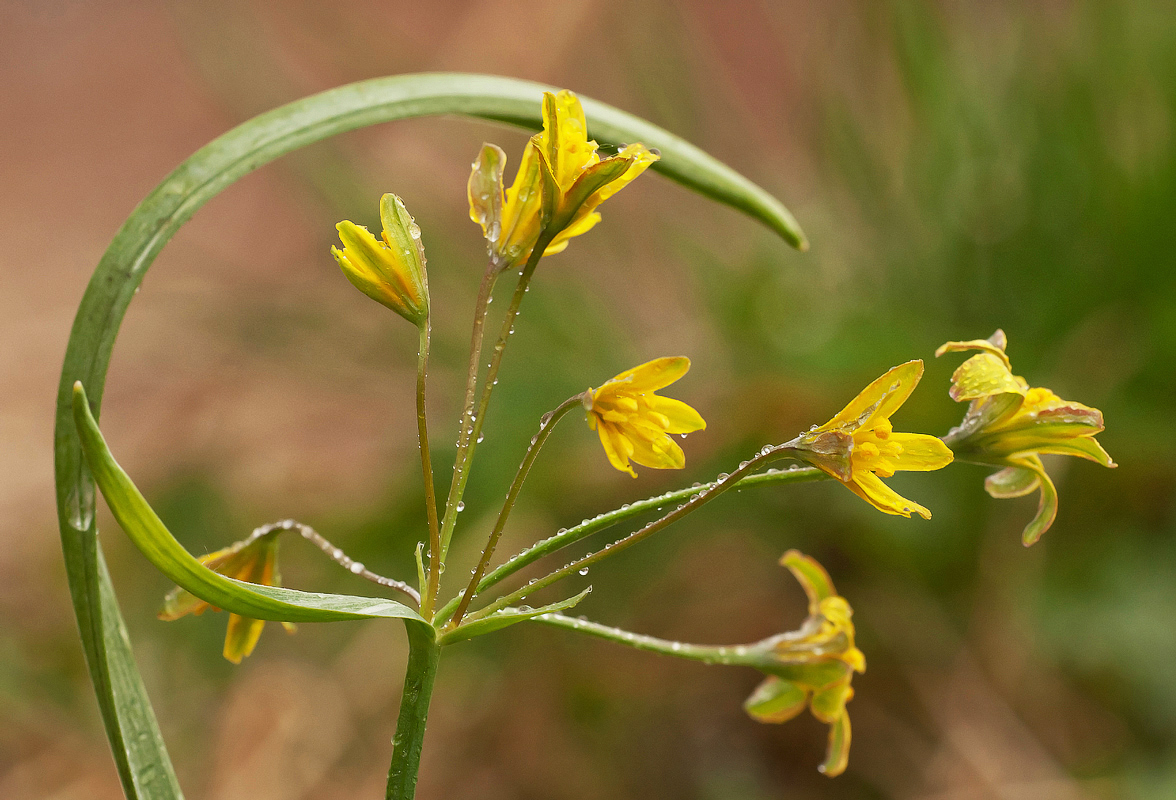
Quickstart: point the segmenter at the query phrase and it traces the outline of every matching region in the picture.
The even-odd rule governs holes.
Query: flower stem
[[[393,750],[386,791],[386,800],[412,800],[415,791],[428,713],[439,657],[440,649],[431,626],[405,620],[409,643],[409,655],[396,732],[393,738]]]
[[[487,574],[479,583],[476,592],[482,592],[542,558],[594,534],[640,514],[658,509],[668,504],[687,500],[693,496],[713,488],[714,481],[669,492],[632,503],[597,516],[545,539],[520,552]],[[765,472],[741,478],[736,485],[737,489],[766,485],[808,482],[829,478],[824,472],[812,467],[798,468],[794,467],[786,470],[771,469]],[[444,620],[457,606],[459,598],[455,597],[437,612],[437,619]]]
[[[439,552],[441,539],[427,426],[426,407],[426,378],[429,354],[430,334],[430,319],[426,319],[419,327],[420,335],[416,394],[418,437],[424,484],[426,508],[430,538],[431,552]],[[421,610],[426,619],[430,617],[439,589],[440,570],[439,561],[431,559],[427,579],[428,585],[420,587],[422,595]]]
[[[533,621],[590,635],[636,649],[709,664],[761,667],[764,662],[764,650],[770,646],[770,640],[749,645],[720,646],[692,644],[658,638],[556,613],[549,613],[534,617]]]
[[[464,489],[464,479],[469,459],[471,425],[470,418],[474,412],[479,366],[484,336],[485,322],[493,289],[500,271],[496,262],[491,262],[483,276],[475,306],[466,389],[462,415],[459,422],[459,430],[454,469],[441,528],[439,547],[432,548],[429,554],[430,564],[440,565],[443,561],[456,519],[456,506]],[[439,570],[433,570],[431,565],[430,570],[439,574]]]
[[[541,448],[559,420],[572,409],[582,404],[583,394],[567,399],[555,409],[542,417],[538,433],[531,439],[526,453],[507,494],[505,501],[482,553],[481,558],[461,599],[453,618],[447,628],[457,627],[477,592],[478,586],[485,572],[524,482]]]
[[[355,561],[311,527],[291,519],[287,519],[257,527],[241,545],[244,546],[259,538],[276,530],[297,531],[305,539],[314,544],[332,560],[353,574],[364,579],[385,587],[394,589],[405,594],[419,606],[421,601],[419,593],[405,582],[379,575],[366,568],[363,563]]]
[[[479,307],[475,316],[475,346],[471,347],[470,371],[467,386],[467,400],[462,419],[458,454],[444,519],[442,524],[440,561],[444,562],[456,523],[457,507],[461,504],[472,461],[506,346],[513,329],[515,319],[534,272],[554,233],[544,232],[534,246],[522,271],[501,328],[484,382],[477,408],[473,409],[473,388],[476,382],[486,310],[486,299],[493,284],[493,277],[483,280],[483,289],[479,295]],[[492,263],[490,270],[497,269]]]
[[[728,475],[723,475],[708,487],[691,496],[687,502],[647,525],[593,553],[588,554],[541,578],[529,582],[519,589],[499,599],[472,615],[470,619],[479,619],[515,603],[536,591],[580,571],[605,558],[627,548],[686,516],[732,487],[746,475],[765,463],[782,457],[781,446],[769,446],[760,451],[755,457],[742,463],[737,469]]]

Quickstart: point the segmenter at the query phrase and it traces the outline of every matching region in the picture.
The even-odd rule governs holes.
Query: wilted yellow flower
[[[923,374],[923,361],[914,360],[893,368],[874,381],[830,421],[803,434],[783,446],[797,458],[812,464],[839,480],[852,491],[883,512],[910,517],[913,511],[928,519],[931,512],[921,505],[902,497],[886,485],[880,478],[892,476],[896,471],[928,471],[940,469],[953,461],[952,451],[939,439],[931,435],[893,432],[890,418],[908,398]]]
[[[251,537],[198,559],[207,567],[225,576],[246,582],[269,586],[281,586],[281,581],[276,562],[280,529],[250,536]],[[230,614],[223,652],[224,657],[231,662],[237,664],[252,652],[262,632],[264,621]],[[160,620],[172,621],[188,614],[200,615],[207,609],[219,610],[185,590],[177,587],[166,596],[163,608],[158,614]],[[282,622],[288,632],[294,632],[295,626],[290,623]]]
[[[837,594],[827,573],[816,560],[790,549],[779,562],[788,568],[804,588],[809,600],[809,615],[797,631],[779,635],[754,646],[765,650],[766,657],[759,668],[770,674],[744,703],[745,710],[756,720],[767,723],[780,723],[790,720],[808,707],[814,717],[830,726],[827,757],[819,769],[831,778],[843,772],[847,764],[851,737],[850,721],[845,706],[853,696],[852,673],[865,671],[865,658],[854,642],[853,612],[847,601]]]
[[[706,424],[697,411],[684,402],[656,395],[655,391],[673,383],[688,372],[691,363],[687,357],[664,357],[646,363],[617,375],[597,389],[590,389],[582,395],[589,426],[597,431],[609,461],[617,469],[636,477],[629,460],[651,468],[679,469],[685,466],[684,452],[671,438],[671,434],[685,434],[706,428]]]
[[[381,198],[380,208],[383,231],[379,241],[364,227],[344,220],[336,225],[344,248],[332,247],[332,252],[347,279],[360,291],[419,326],[427,319],[429,307],[429,297],[424,253],[420,230],[409,214],[400,198],[390,192]]]
[[[544,226],[544,184],[553,195],[545,212],[551,215],[549,223],[557,232],[543,253],[547,256],[564,250],[570,238],[586,232],[601,220],[596,207],[641,174],[659,155],[640,144],[625,145],[615,156],[600,159],[595,141],[587,139],[587,122],[577,96],[566,90],[555,94],[544,92],[542,132],[532,137],[525,149],[514,183],[505,192],[502,185],[506,156],[496,145],[485,144],[475,162],[468,185],[471,219],[481,225],[492,255],[501,269],[527,260]]]
[[[1013,374],[1006,352],[1007,338],[999,328],[988,340],[948,342],[935,351],[937,356],[950,352],[981,350],[962,364],[953,375],[950,396],[958,402],[969,401],[969,407],[962,423],[945,437],[962,461],[1005,467],[985,480],[986,491],[995,498],[1019,497],[1040,490],[1038,512],[1023,532],[1023,543],[1030,546],[1052,525],[1057,513],[1057,492],[1039,457],[1043,454],[1074,455],[1112,468],[1117,465],[1093,437],[1104,429],[1102,412],[1079,403],[1063,400],[1047,388],[1030,388],[1024,379]]]

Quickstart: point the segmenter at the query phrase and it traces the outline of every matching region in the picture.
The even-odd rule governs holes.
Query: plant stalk
[[[497,266],[491,264],[480,290],[475,316],[475,326],[467,384],[466,404],[461,421],[457,457],[442,526],[440,561],[443,562],[449,547],[470,470],[471,464],[507,342],[511,333],[523,297],[528,289],[531,278],[547,246],[555,234],[544,231],[534,246],[522,271],[503,323],[484,382],[477,408],[473,407],[488,299],[497,275]]]
[[[462,596],[452,621],[447,627],[452,628],[460,624],[461,620],[477,592],[477,588],[488,567],[507,520],[514,506],[521,488],[543,445],[559,420],[572,409],[582,405],[583,393],[567,399],[555,409],[543,416],[538,433],[531,439],[526,453],[507,494],[506,499],[468,586]]]
[[[409,643],[409,655],[396,732],[393,738],[393,751],[387,783],[386,800],[410,800],[414,797],[427,719],[440,652],[433,628],[418,622],[405,621]]]
[[[430,448],[428,439],[426,409],[426,378],[429,356],[430,334],[430,321],[427,317],[419,327],[420,339],[419,345],[416,395],[418,438],[421,459],[431,550],[439,553],[441,540]],[[427,579],[429,585],[420,587],[422,616],[430,619],[439,588],[440,573],[439,561],[431,559]]]

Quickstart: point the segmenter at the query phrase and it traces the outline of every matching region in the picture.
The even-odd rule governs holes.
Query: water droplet
[[[683,648],[680,642],[676,641],[672,643],[671,648],[674,652],[678,652]]]
[[[84,531],[88,530],[92,523],[95,501],[95,489],[93,480],[88,470],[83,466],[80,470],[77,480],[67,495],[66,504],[69,515],[68,522],[75,530]]]
[[[336,559],[340,559],[344,557],[344,552],[338,548],[334,548],[331,552],[332,558]]]
[[[486,304],[488,305],[492,303],[494,298],[492,296],[488,296],[490,297],[487,297]]]
[[[589,573],[589,569],[588,567],[584,567],[577,572],[581,576],[585,576]]]
[[[465,506],[464,501],[459,501],[455,508],[458,513],[464,511]]]
[[[350,571],[354,574],[359,574],[363,572],[366,566],[361,562],[354,562],[349,567]]]
[[[484,439],[485,438],[484,434],[479,434],[479,435],[476,440],[476,443],[481,443]]]

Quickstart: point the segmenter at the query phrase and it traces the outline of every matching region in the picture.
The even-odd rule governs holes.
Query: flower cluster
[[[756,720],[767,723],[781,723],[790,720],[808,707],[813,716],[830,726],[827,754],[820,770],[830,777],[840,774],[847,766],[851,735],[850,721],[845,706],[853,696],[852,675],[866,671],[865,657],[854,643],[855,632],[850,604],[836,593],[829,575],[817,561],[795,550],[789,550],[779,561],[792,572],[808,596],[808,616],[798,630],[773,637],[756,646],[763,651],[763,663],[758,667],[769,675],[745,702],[744,709]]]
[[[1038,512],[1022,532],[1025,546],[1033,544],[1053,524],[1057,511],[1057,492],[1040,459],[1041,454],[1073,455],[1110,467],[1117,466],[1094,437],[1104,429],[1102,412],[1077,402],[1063,400],[1047,388],[1031,388],[1023,378],[1012,373],[1010,360],[1006,354],[1007,338],[999,328],[989,339],[947,342],[936,351],[937,356],[950,352],[980,350],[955,370],[949,395],[956,401],[970,403],[962,423],[945,438],[961,460],[1004,468],[986,478],[985,488],[993,498],[1017,497],[1040,491]]]

